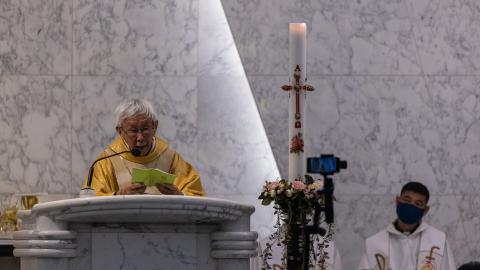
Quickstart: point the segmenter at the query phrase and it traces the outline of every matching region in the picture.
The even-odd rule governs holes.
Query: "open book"
[[[176,176],[155,168],[149,169],[145,169],[133,168],[132,173],[132,183],[143,183],[147,186],[154,186],[157,184],[173,184]]]

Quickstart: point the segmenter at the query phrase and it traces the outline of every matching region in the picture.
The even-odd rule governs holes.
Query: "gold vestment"
[[[186,195],[195,196],[204,196],[204,191],[197,171],[176,152],[169,148],[167,143],[157,136],[154,147],[150,153],[145,156],[134,157],[131,153],[126,153],[113,157],[101,160],[95,164],[91,187],[95,192],[97,196],[108,195],[112,195],[119,190],[119,188],[131,182],[131,167],[144,168],[157,168],[172,174],[176,175],[174,185]],[[104,157],[110,154],[129,150],[123,139],[119,135],[111,144],[108,149],[105,149],[98,158]],[[155,194],[160,192],[154,187],[149,187],[146,192]],[[117,165],[123,163],[124,166]]]

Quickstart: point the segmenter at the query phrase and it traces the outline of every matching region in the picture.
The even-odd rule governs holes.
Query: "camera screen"
[[[307,172],[310,173],[317,173],[321,174],[326,173],[333,173],[337,172],[337,162],[335,157],[333,156],[321,156],[323,157],[308,158],[307,161]]]
[[[320,167],[322,172],[337,172],[336,159],[333,157],[322,158],[321,156],[320,161]]]

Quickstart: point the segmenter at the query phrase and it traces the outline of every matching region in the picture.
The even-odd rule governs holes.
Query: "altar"
[[[180,270],[199,269],[203,270],[214,269],[237,270],[249,268],[249,258],[256,255],[257,233],[250,231],[250,215],[255,211],[253,206],[220,199],[180,196],[132,195],[120,196],[93,197],[63,200],[37,204],[24,218],[27,229],[15,232],[13,236],[14,255],[21,258],[21,270],[67,269],[72,270],[105,269],[176,269]]]

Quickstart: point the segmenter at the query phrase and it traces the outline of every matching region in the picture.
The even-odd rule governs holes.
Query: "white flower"
[[[270,195],[273,199],[276,195],[276,191],[275,190],[271,190],[270,193]]]
[[[267,197],[269,194],[269,193],[265,191],[263,195],[265,196],[263,197]]]
[[[291,197],[292,196],[292,192],[289,188],[288,191],[287,189],[285,193],[286,197]]]
[[[315,182],[311,184],[313,188],[315,191],[319,191],[323,189],[323,182],[321,181],[315,181]]]

